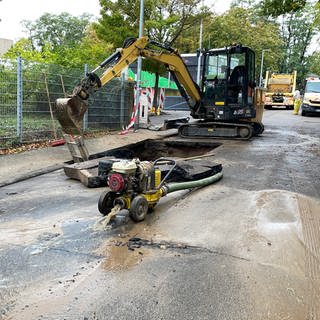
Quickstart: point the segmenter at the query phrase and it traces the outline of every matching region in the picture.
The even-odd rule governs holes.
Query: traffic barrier
[[[133,130],[132,128],[134,125],[136,121],[138,115],[138,111],[140,108],[139,123],[143,125],[147,125],[148,123],[148,109],[150,105],[149,103],[148,94],[148,90],[142,88],[141,87],[140,92],[139,102],[137,106],[136,99],[137,88],[135,86],[134,91],[134,98],[133,109],[129,123],[119,134],[123,135]]]
[[[147,90],[148,106],[148,111],[152,111],[153,104],[154,94],[154,89],[151,87],[147,87],[146,90]]]
[[[160,115],[162,110],[163,110],[164,106],[165,93],[165,89],[164,88],[160,88],[159,102],[158,105],[157,111],[157,115]]]
[[[138,106],[137,108],[136,97],[136,92],[137,88],[135,85],[134,90],[134,97],[133,108],[130,120],[128,126],[122,128],[123,130],[118,134],[122,135],[126,134],[134,129],[131,128],[133,127],[137,117],[138,111],[139,106],[140,108],[140,101]]]

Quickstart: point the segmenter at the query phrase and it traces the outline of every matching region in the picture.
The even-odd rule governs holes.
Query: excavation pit
[[[189,161],[197,159],[197,169],[189,168],[193,175],[203,174],[201,171],[207,170],[207,159],[206,155],[211,156],[214,149],[221,145],[221,143],[206,141],[196,141],[167,140],[161,139],[157,140],[153,139],[148,139],[136,143],[127,145],[92,155],[88,161],[67,165],[64,168],[65,174],[70,178],[78,180],[88,187],[101,187],[101,180],[98,173],[99,162],[110,159],[130,159],[137,158],[143,161],[154,161],[160,158],[168,158],[180,161],[189,160]],[[187,178],[186,173],[183,179]]]
[[[206,141],[202,142],[186,141],[178,140],[148,139],[139,142],[103,152],[91,156],[90,159],[103,158],[101,157],[112,156],[118,158],[125,158],[127,159],[138,158],[143,161],[153,161],[157,159],[162,157],[177,158],[186,158],[200,156],[205,154],[211,151],[221,145],[221,143]]]

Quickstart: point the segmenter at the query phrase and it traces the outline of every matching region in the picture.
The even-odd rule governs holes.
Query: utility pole
[[[264,55],[264,52],[271,50],[269,49],[263,49],[262,52],[261,60],[260,73],[259,81],[259,85],[261,88],[263,83],[263,79],[262,75],[263,71]]]
[[[136,93],[136,97],[135,101],[136,101],[137,114],[134,125],[134,129],[135,131],[139,129],[140,106],[139,100],[140,102],[141,82],[141,74],[142,64],[142,60],[141,56],[138,57],[137,68],[137,79],[136,77],[137,84]],[[144,18],[144,0],[140,0],[140,12],[139,31],[139,38],[143,36]]]
[[[203,20],[201,17],[200,27],[199,44],[199,53],[198,58],[197,75],[197,79],[196,81],[199,86],[200,84],[200,79],[201,59],[202,55],[201,53],[202,49],[202,45],[203,27]],[[202,1],[202,9],[203,7],[203,0]]]

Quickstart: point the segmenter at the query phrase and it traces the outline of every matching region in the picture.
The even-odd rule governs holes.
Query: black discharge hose
[[[166,194],[177,191],[182,190],[189,189],[206,186],[218,181],[223,177],[223,172],[219,172],[214,175],[209,177],[198,180],[185,182],[174,183],[170,183],[166,184],[161,188],[164,192],[164,194]]]

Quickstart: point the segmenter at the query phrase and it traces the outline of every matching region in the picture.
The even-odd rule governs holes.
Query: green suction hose
[[[168,194],[169,193],[181,190],[190,189],[198,187],[203,187],[211,184],[221,179],[223,175],[223,172],[219,172],[214,175],[209,177],[198,180],[185,182],[174,183],[170,183],[166,184],[160,188],[164,191],[164,195]]]

